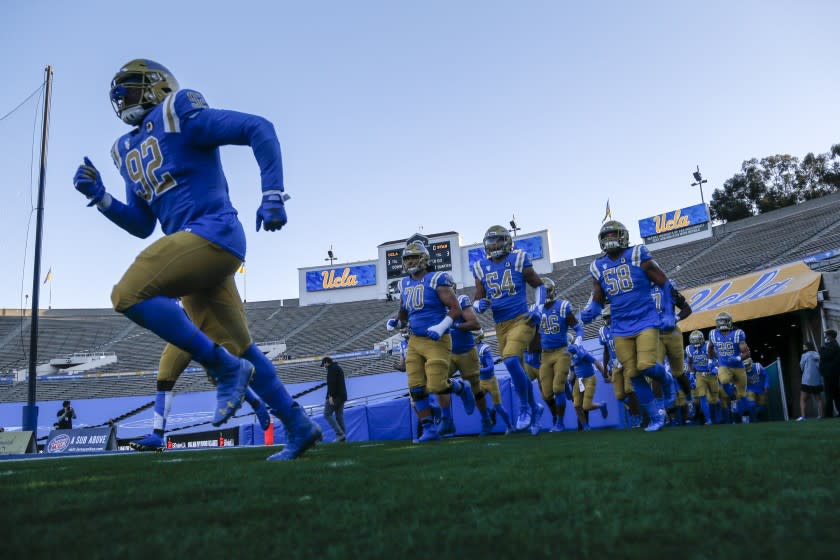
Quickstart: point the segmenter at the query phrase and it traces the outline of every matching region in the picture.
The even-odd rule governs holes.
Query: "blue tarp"
[[[350,441],[409,439],[416,434],[416,418],[407,397],[406,375],[400,371],[376,375],[347,378],[349,400],[345,413],[345,423]],[[210,424],[215,400],[214,392],[175,394],[167,429],[183,428],[180,433],[214,431]],[[154,394],[143,396],[73,400],[78,417],[73,424],[78,428],[101,424],[154,400]],[[598,412],[591,413],[590,422],[593,428],[623,426],[623,418],[609,384],[603,383],[599,374],[595,400],[608,403],[609,415],[605,421]],[[240,439],[242,443],[263,443],[263,435],[247,402],[225,428],[241,426]],[[150,408],[117,423],[117,436],[121,439],[138,437],[152,431],[152,412]],[[466,416],[459,398],[453,396],[453,413],[458,435],[477,434],[480,430],[480,418],[478,414]],[[506,369],[501,363],[496,366],[504,406],[514,420],[519,409],[519,402],[512,388]],[[0,403],[0,425],[9,430],[21,430],[23,403]],[[61,401],[39,401],[39,417],[38,438],[51,432],[56,413],[61,407]],[[308,407],[323,405],[327,387],[322,387],[298,399],[301,405]],[[577,423],[573,407],[569,402],[564,418],[566,429],[576,429]],[[296,394],[316,386],[320,381],[286,385],[289,393]],[[334,432],[319,413],[315,418],[323,430],[327,441],[334,440]],[[584,346],[600,360],[602,348],[596,340],[587,340]],[[284,436],[280,422],[275,422],[275,442],[282,443]],[[553,420],[547,410],[541,420],[542,428],[549,429]],[[500,418],[494,431],[503,432],[505,428]],[[535,396],[540,394],[539,383],[534,381]]]

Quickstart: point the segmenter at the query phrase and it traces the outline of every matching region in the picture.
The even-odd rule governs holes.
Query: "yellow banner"
[[[684,332],[715,326],[715,315],[722,311],[730,312],[735,322],[764,317],[817,306],[817,295],[821,274],[813,271],[803,263],[799,262],[768,269],[682,291],[694,311],[687,319],[679,322],[680,329]]]

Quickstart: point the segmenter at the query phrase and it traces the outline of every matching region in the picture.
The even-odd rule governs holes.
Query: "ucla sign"
[[[330,269],[311,271],[306,271],[306,291],[310,292],[321,291],[364,286],[376,286],[376,265],[372,265],[352,266]]]
[[[647,242],[660,241],[672,237],[684,235],[707,229],[709,220],[705,205],[700,204],[694,206],[683,208],[645,219],[639,220],[639,226],[640,236]]]

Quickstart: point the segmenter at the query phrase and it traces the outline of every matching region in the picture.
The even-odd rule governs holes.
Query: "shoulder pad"
[[[600,280],[600,272],[597,265],[597,261],[598,259],[594,260],[590,264],[589,270],[592,277],[597,280]]]
[[[163,107],[163,113],[162,117],[164,126],[164,131],[168,133],[179,133],[181,130],[181,122],[186,119],[190,118],[192,114],[198,111],[209,107],[206,101],[201,93],[194,90],[186,89],[181,89],[167,96],[162,103]]]

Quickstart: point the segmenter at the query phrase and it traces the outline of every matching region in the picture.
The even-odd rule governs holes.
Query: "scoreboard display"
[[[430,257],[430,271],[448,271],[452,270],[452,258],[450,241],[431,242],[428,246]],[[402,248],[390,249],[385,252],[387,280],[403,277],[404,276],[402,264]]]

